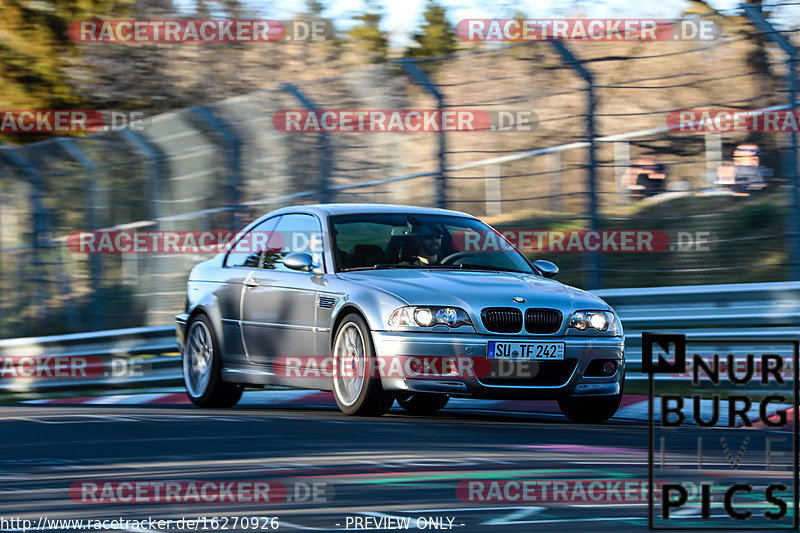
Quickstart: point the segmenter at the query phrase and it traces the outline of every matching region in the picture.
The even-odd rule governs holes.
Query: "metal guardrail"
[[[622,319],[626,338],[627,380],[640,381],[646,377],[641,373],[641,335],[642,331],[683,333],[690,340],[712,341],[723,347],[731,340],[752,340],[754,344],[800,339],[800,282],[768,283],[597,290],[593,292],[613,306]],[[181,368],[173,326],[162,326],[102,331],[43,337],[0,340],[0,358],[80,357],[95,358],[108,375],[113,359],[135,360],[144,363],[147,370],[140,377],[105,375],[84,379],[32,378],[23,377],[0,379],[0,393],[29,392],[91,388],[122,388],[175,385],[182,383]]]
[[[800,339],[800,282],[776,282],[772,283],[735,284],[599,290],[592,292],[613,306],[622,320],[626,342],[626,383],[636,386],[647,382],[648,376],[641,373],[642,355],[641,332],[684,333],[690,346],[692,341],[704,341],[703,351],[723,353],[731,348],[732,342],[737,342],[737,351],[752,346],[763,346],[771,342],[796,340]]]
[[[800,317],[800,282],[776,282],[769,283],[713,285],[599,290],[592,292],[607,301],[619,314],[626,330],[645,330],[716,328],[728,329],[743,328],[758,330],[765,327],[789,327],[798,325]]]
[[[100,331],[52,336],[8,339],[0,340],[0,362],[8,358],[15,361],[12,378],[7,371],[0,380],[0,393],[16,393],[103,388],[117,389],[121,388],[177,385],[182,383],[181,368],[174,326],[160,326]],[[58,378],[59,371],[71,372],[68,364],[63,367],[65,358],[81,358],[85,368],[73,372],[74,377]],[[34,378],[26,376],[31,364],[42,365],[36,373],[48,376]]]

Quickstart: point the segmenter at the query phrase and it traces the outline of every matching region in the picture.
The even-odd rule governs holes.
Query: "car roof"
[[[329,204],[316,204],[292,206],[287,207],[268,213],[271,215],[276,215],[289,212],[304,212],[315,213],[324,217],[332,215],[368,213],[400,213],[429,214],[441,214],[463,216],[474,218],[473,215],[453,210],[415,206],[389,204],[367,203],[331,203]]]

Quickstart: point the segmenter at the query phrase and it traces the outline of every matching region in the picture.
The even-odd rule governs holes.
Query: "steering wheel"
[[[473,259],[470,263],[475,265],[484,266],[493,266],[493,264],[485,260],[474,252],[457,252],[443,258],[439,263],[443,265],[455,265],[460,264],[459,261],[468,257]]]

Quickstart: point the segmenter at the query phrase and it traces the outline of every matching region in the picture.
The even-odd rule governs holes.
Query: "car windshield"
[[[337,271],[398,268],[484,270],[535,273],[529,262],[498,233],[479,220],[466,217],[431,214],[373,213],[361,213],[333,216],[329,217]]]

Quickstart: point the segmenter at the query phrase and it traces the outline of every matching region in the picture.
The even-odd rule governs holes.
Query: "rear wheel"
[[[211,408],[228,408],[236,405],[242,394],[242,386],[222,381],[222,365],[221,354],[211,321],[203,314],[199,314],[192,319],[188,327],[183,353],[183,368],[184,380],[188,395],[193,403],[198,407]]]
[[[379,416],[387,412],[394,401],[394,396],[383,390],[369,328],[363,318],[355,313],[349,313],[342,321],[337,331],[333,346],[334,375],[333,380],[334,397],[341,411],[348,415]]]
[[[397,395],[397,401],[400,406],[410,414],[417,415],[430,415],[442,409],[449,402],[449,396],[443,394],[421,393],[403,393]]]

